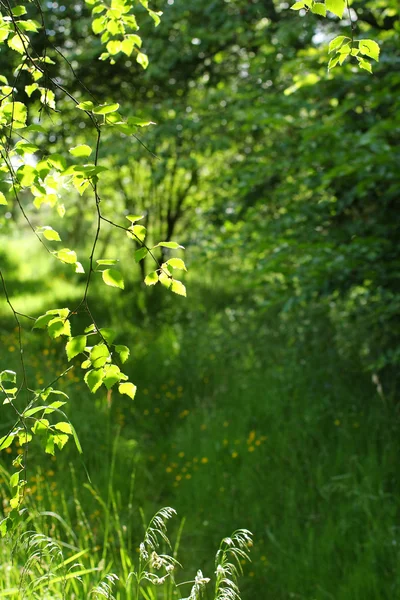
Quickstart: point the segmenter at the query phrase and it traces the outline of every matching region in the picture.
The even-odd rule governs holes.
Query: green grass
[[[241,586],[243,600],[254,598],[318,600],[392,600],[400,595],[398,514],[400,510],[398,464],[400,445],[398,409],[394,402],[383,400],[358,365],[344,362],[336,351],[328,322],[318,315],[309,330],[292,321],[279,320],[273,313],[261,314],[222,280],[209,274],[207,280],[192,280],[192,296],[175,307],[166,299],[161,301],[157,291],[151,291],[148,308],[127,303],[124,309],[125,323],[117,316],[114,320],[122,342],[132,346],[133,354],[126,371],[139,388],[135,402],[117,395],[93,397],[79,380],[79,361],[62,386],[70,395],[68,414],[75,425],[84,448],[83,465],[72,445],[53,460],[34,447],[28,458],[28,505],[33,518],[27,527],[63,542],[64,559],[81,551],[82,570],[97,569],[82,576],[82,583],[75,589],[76,598],[83,598],[107,571],[125,577],[136,559],[144,525],[161,506],[174,506],[179,516],[171,526],[172,539],[179,539],[179,553],[185,569],[176,579],[191,580],[199,567],[208,578],[214,574],[213,559],[221,538],[240,526],[253,531],[252,563],[245,566]],[[47,342],[42,332],[28,335],[34,351],[27,351],[28,375],[39,385],[66,362],[60,345]],[[26,556],[22,550],[11,564],[11,547],[1,546],[0,592],[17,586]],[[97,313],[107,321],[112,304],[102,305],[99,297],[93,300]],[[2,347],[15,347],[15,332],[4,327]],[[12,455],[4,455],[3,464],[9,469]],[[0,487],[6,509],[6,486]],[[116,598],[131,598],[122,590]],[[184,596],[189,594],[190,588],[179,588]]]

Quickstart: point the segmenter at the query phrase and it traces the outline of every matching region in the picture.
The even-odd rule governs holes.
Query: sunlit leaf
[[[87,336],[82,335],[71,338],[66,345],[66,349],[67,357],[69,361],[73,358],[79,354],[83,352],[87,344]]]
[[[133,400],[135,396],[137,388],[133,383],[128,382],[124,382],[119,385],[118,390],[120,394],[124,394],[127,395]]]
[[[121,274],[118,270],[112,269],[108,269],[104,271],[103,270],[102,275],[103,281],[109,286],[124,289],[124,282],[123,278]]]

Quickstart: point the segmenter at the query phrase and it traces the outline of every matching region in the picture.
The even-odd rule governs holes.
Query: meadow
[[[205,274],[194,260],[186,282],[191,295],[173,304],[163,290],[143,290],[146,298],[140,307],[126,303],[123,319],[114,311],[114,326],[133,349],[132,377],[139,387],[135,400],[103,393],[94,398],[79,377],[79,362],[66,376],[61,386],[69,395],[68,413],[77,430],[84,452],[81,460],[72,444],[55,457],[44,455],[37,446],[28,452],[26,494],[30,517],[23,529],[52,538],[60,555],[29,561],[31,547],[1,543],[0,597],[25,597],[19,589],[21,567],[28,562],[23,583],[27,598],[37,584],[40,598],[57,598],[66,584],[69,598],[83,598],[108,572],[126,577],[138,555],[144,525],[161,506],[172,506],[178,513],[169,526],[174,552],[184,567],[175,577],[180,581],[192,581],[198,568],[209,578],[214,571],[213,559],[221,539],[240,527],[254,532],[254,543],[240,583],[243,598],[360,600],[396,597],[400,589],[398,569],[399,550],[397,458],[399,450],[399,426],[397,404],[379,394],[370,377],[360,372],[359,364],[342,360],[332,342],[329,320],[319,313],[309,330],[290,317],[283,319],[271,310],[257,313],[250,297],[209,269]],[[36,330],[26,335],[26,359],[30,378],[39,386],[68,365],[63,347]],[[58,297],[60,306],[70,305],[80,290],[69,288],[62,275],[51,278],[51,294]],[[35,259],[36,269],[22,282],[17,271],[13,288],[19,290],[27,313],[32,309],[23,291],[38,274],[48,281],[39,254]],[[17,354],[16,331],[4,311],[0,341],[11,357]],[[108,297],[98,294],[94,302],[97,318],[108,318],[120,292],[112,290]],[[1,463],[3,512],[7,514],[9,492],[5,475],[14,456],[10,447]],[[188,586],[165,591],[161,597],[186,597]],[[130,592],[119,590],[115,598],[131,598]],[[70,575],[81,571],[81,584]],[[132,279],[132,293],[141,283]],[[156,588],[148,598],[158,597]]]

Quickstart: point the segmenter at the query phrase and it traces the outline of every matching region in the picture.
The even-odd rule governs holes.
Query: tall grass
[[[57,460],[31,453],[28,495],[30,514],[27,530],[47,536],[64,554],[52,560],[50,553],[43,563],[32,561],[24,576],[26,593],[35,593],[34,582],[40,580],[42,599],[50,578],[65,577],[67,597],[84,598],[97,586],[97,594],[117,598],[135,598],[137,580],[128,574],[140,571],[140,548],[145,524],[160,506],[173,506],[186,524],[172,526],[171,535],[180,541],[168,555],[183,562],[188,571],[175,568],[187,585],[175,587],[170,576],[161,588],[142,581],[140,594],[144,599],[211,596],[209,579],[215,574],[214,550],[226,533],[239,525],[255,533],[251,565],[235,563],[243,569],[242,599],[257,598],[319,600],[391,600],[400,596],[399,475],[400,428],[397,404],[390,399],[385,402],[357,363],[344,362],[335,347],[328,321],[316,312],[309,315],[309,324],[280,318],[272,310],[263,313],[242,293],[221,278],[194,280],[188,304],[175,307],[155,294],[145,312],[132,302],[126,305],[124,324],[114,322],[122,339],[134,348],[130,376],[140,388],[134,403],[118,396],[93,398],[72,371],[64,386],[71,396],[69,415],[77,428],[84,450],[84,465],[78,461],[72,448],[60,454]],[[27,549],[1,546],[0,594],[21,585],[21,565],[27,564]],[[33,339],[36,349],[28,375],[42,379],[44,370],[65,359],[57,348]],[[112,314],[111,308],[99,302],[97,311]],[[5,455],[2,462],[6,468],[13,457]],[[6,344],[11,344],[13,332],[6,332]],[[132,588],[122,589],[129,578]]]

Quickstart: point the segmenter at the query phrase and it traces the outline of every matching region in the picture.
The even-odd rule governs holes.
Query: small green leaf
[[[129,126],[143,127],[146,127],[150,125],[155,125],[156,123],[152,121],[144,119],[141,119],[133,116],[129,116],[127,122]]]
[[[90,353],[90,359],[94,368],[97,369],[105,365],[109,358],[110,354],[108,348],[104,343],[100,343],[93,347]]]
[[[327,10],[328,10],[337,16],[341,19],[343,17],[343,13],[345,8],[345,0],[325,0],[325,5]]]
[[[116,332],[113,329],[109,328],[103,328],[99,329],[99,332],[106,341],[108,344],[112,344],[116,336]]]
[[[320,16],[326,17],[326,8],[325,4],[318,2],[314,2],[311,7],[311,11],[315,14],[322,15]]]
[[[72,338],[68,341],[66,345],[66,349],[67,357],[69,361],[73,358],[79,354],[83,352],[87,344],[87,335],[81,335]]]
[[[45,444],[45,452],[49,454],[54,456],[54,437],[52,434],[48,434]]]
[[[65,445],[68,441],[69,439],[68,435],[64,434],[55,434],[57,435],[53,435],[53,440],[54,444],[58,447],[59,450],[62,450]]]
[[[3,193],[1,191],[0,193],[0,205],[7,205],[8,203]]]
[[[135,396],[137,388],[134,384],[129,382],[124,382],[126,383],[121,383],[118,388],[119,393],[127,395],[133,400]]]
[[[149,63],[149,60],[147,55],[141,52],[138,52],[136,59],[139,64],[145,69],[146,69]]]
[[[12,13],[14,17],[18,17],[23,15],[27,13],[26,7],[22,5],[18,5],[12,9]]]
[[[122,289],[124,289],[124,282],[123,278],[121,274],[118,270],[112,269],[108,269],[104,271],[103,270],[102,276],[103,280],[108,286],[115,287]]]
[[[14,439],[14,432],[11,433],[1,438],[0,439],[0,451],[9,447],[12,443]]]
[[[93,110],[94,106],[93,102],[89,101],[84,101],[84,102],[77,104],[76,107],[77,108],[84,111],[88,111],[90,112]]]
[[[92,393],[96,392],[102,384],[104,375],[103,369],[92,369],[85,374],[84,379],[89,388]]]
[[[170,258],[166,263],[166,264],[174,269],[178,269],[182,270],[187,271],[185,264],[183,260],[179,258]]]
[[[104,385],[106,386],[108,390],[111,389],[114,384],[120,381],[121,377],[121,373],[119,367],[113,364],[108,366],[105,370],[105,376],[103,380]]]
[[[140,225],[134,225],[134,226],[130,228],[135,238],[139,240],[141,242],[143,242],[146,236],[147,230],[144,226]]]
[[[331,42],[329,44],[329,48],[328,52],[330,53],[337,49],[342,45],[345,40],[349,40],[351,39],[346,36],[338,36],[331,40]]]
[[[91,155],[92,151],[92,150],[89,145],[84,144],[74,147],[70,148],[69,151],[73,156],[78,157],[87,157]]]
[[[328,70],[330,70],[337,66],[338,62],[339,63],[341,55],[339,54],[338,54],[331,58],[328,64]]]
[[[132,223],[134,223],[144,218],[144,215],[127,215],[126,218],[127,219]]]
[[[376,61],[379,61],[380,49],[379,45],[373,40],[369,39],[359,41],[359,48],[361,53],[365,55],[370,57]]]
[[[96,260],[96,262],[99,266],[103,265],[107,265],[108,266],[117,264],[120,261],[117,259],[100,259]]]
[[[369,72],[370,73],[372,73],[372,68],[371,63],[370,63],[366,60],[360,57],[358,59],[358,63],[360,68],[365,70]]]
[[[123,50],[122,41],[116,40],[112,40],[107,43],[106,48],[109,54],[113,56],[114,55],[118,54],[119,52]]]
[[[45,227],[38,228],[37,231],[38,233],[42,233],[45,238],[50,241],[61,241],[61,239],[57,231],[55,231],[52,227],[48,226],[43,226]]]
[[[61,261],[67,264],[75,264],[77,261],[77,256],[75,251],[69,249],[69,248],[65,248],[61,250],[54,253],[55,256]]]
[[[21,34],[22,35],[15,35],[7,41],[8,44],[10,48],[21,54],[25,54],[25,48],[29,47],[30,42],[29,38],[25,35]]]
[[[295,2],[295,4],[290,7],[292,11],[293,10],[300,10],[304,8],[305,8],[306,5],[305,2],[301,1],[297,2]]]
[[[168,242],[160,242],[153,248],[160,247],[164,247],[172,249],[184,249],[184,247],[175,242],[170,241]]]
[[[71,425],[67,422],[59,422],[54,425],[54,428],[66,434],[72,434],[72,429]]]
[[[168,289],[171,285],[172,281],[172,277],[168,276],[167,272],[161,271],[158,278],[161,284]]]
[[[134,256],[135,262],[139,263],[141,260],[145,258],[148,253],[148,252],[147,248],[143,247],[135,251]]]
[[[144,283],[148,286],[155,285],[158,281],[159,280],[157,272],[153,271],[147,275],[144,281]]]
[[[17,486],[19,482],[19,472],[15,472],[10,478],[10,487],[12,487],[12,488]]]
[[[54,339],[62,335],[70,336],[71,331],[70,324],[69,320],[64,320],[60,318],[56,318],[49,322],[48,329],[49,336]]]
[[[93,111],[94,114],[108,114],[117,111],[119,107],[119,103],[114,103],[110,104],[106,104],[100,105],[94,108]]]
[[[186,289],[183,283],[177,280],[172,280],[171,289],[171,291],[179,295],[185,296],[186,298]]]
[[[48,326],[48,324],[54,317],[54,315],[50,314],[44,314],[46,315],[42,315],[36,319],[34,326],[33,324],[33,329],[37,328],[44,329]]]
[[[128,360],[130,353],[130,351],[128,347],[124,345],[116,345],[115,348],[116,351],[119,355],[121,362],[124,363]]]

